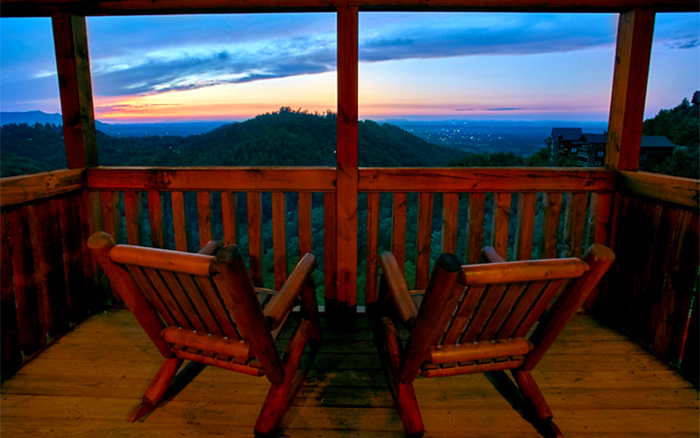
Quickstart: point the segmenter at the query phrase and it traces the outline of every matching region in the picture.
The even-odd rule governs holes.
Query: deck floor
[[[253,426],[268,387],[266,380],[207,366],[192,382],[145,419],[133,424],[124,421],[161,362],[161,358],[128,311],[112,309],[83,323],[2,384],[1,437],[163,437],[252,436]],[[593,318],[577,315],[533,374],[549,402],[556,421],[567,437],[646,437],[697,437],[699,433],[698,391],[677,374],[624,336],[599,325]],[[360,317],[352,334],[337,333],[326,326],[324,344],[309,378],[283,422],[282,437],[404,437],[377,358],[368,321]],[[415,386],[428,437],[540,437],[531,424],[525,420],[516,397],[504,398],[501,393],[509,394],[509,384],[498,374],[418,380]]]

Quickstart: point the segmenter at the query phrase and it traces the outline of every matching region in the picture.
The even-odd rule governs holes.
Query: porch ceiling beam
[[[0,16],[9,17],[25,17],[48,16],[58,12],[63,12],[87,16],[95,15],[176,14],[249,12],[320,11],[334,12],[338,7],[357,7],[361,10],[396,11],[507,11],[596,12],[622,12],[635,9],[649,9],[659,12],[687,12],[700,11],[700,3],[695,0],[552,0],[544,2],[540,0],[289,0],[135,0],[0,0]]]

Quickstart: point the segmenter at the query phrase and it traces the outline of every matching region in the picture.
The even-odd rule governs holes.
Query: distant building
[[[577,158],[579,167],[603,167],[604,165],[607,140],[607,133],[601,134],[583,133],[578,142],[578,148]],[[666,136],[642,136],[640,147],[640,153],[639,166],[640,170],[644,170],[647,162],[663,160],[666,157],[671,156],[676,145],[671,142]]]
[[[552,128],[551,141],[552,155],[576,154],[580,145],[580,141],[582,134],[582,128]]]
[[[578,165],[581,167],[603,167],[604,163],[607,140],[607,133],[602,134],[588,133],[584,133],[581,137],[581,144],[578,151]]]
[[[648,161],[659,161],[667,157],[671,156],[676,145],[669,140],[666,136],[642,136],[640,147],[640,153],[639,166],[640,170],[644,170]]]

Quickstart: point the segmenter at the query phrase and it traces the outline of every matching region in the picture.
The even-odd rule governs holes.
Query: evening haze
[[[618,14],[360,13],[360,118],[370,119],[442,120],[446,119],[542,121],[608,121]],[[284,106],[322,112],[336,108],[336,16],[328,13],[302,14],[255,14],[192,16],[91,17],[87,19],[91,69],[96,117],[104,122],[119,123],[209,120],[243,120]],[[4,18],[0,22],[0,110],[6,112],[39,110],[50,114],[60,112],[50,19]],[[659,14],[656,22],[645,117],[652,117],[661,109],[674,107],[700,87],[700,13]]]

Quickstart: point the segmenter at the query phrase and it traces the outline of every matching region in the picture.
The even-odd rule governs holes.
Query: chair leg
[[[150,414],[157,406],[164,396],[166,391],[172,383],[183,360],[179,358],[168,358],[163,363],[157,372],[155,376],[142,397],[142,402],[131,411],[128,417],[128,422],[134,422],[146,415]]]
[[[540,433],[546,437],[559,438],[563,438],[563,434],[557,425],[553,421],[553,415],[544,397],[534,379],[529,371],[521,370],[513,370],[513,375],[521,390],[525,399],[534,411],[538,421],[535,425]]]
[[[273,384],[268,392],[254,429],[256,437],[267,437],[275,432],[304,382],[320,345],[320,340],[316,339],[316,333],[319,329],[310,321],[304,319],[289,344],[285,353],[285,378],[281,384]],[[305,347],[308,342],[311,347],[310,357],[306,364],[300,368],[300,364]]]
[[[397,412],[402,423],[407,437],[417,438],[422,437],[424,433],[424,426],[412,382],[410,383],[403,383],[398,380],[398,374],[400,363],[400,350],[398,338],[398,333],[393,323],[390,318],[382,318],[384,328],[379,330],[381,338],[378,347],[380,351],[382,359],[382,363],[390,390],[396,404]]]

